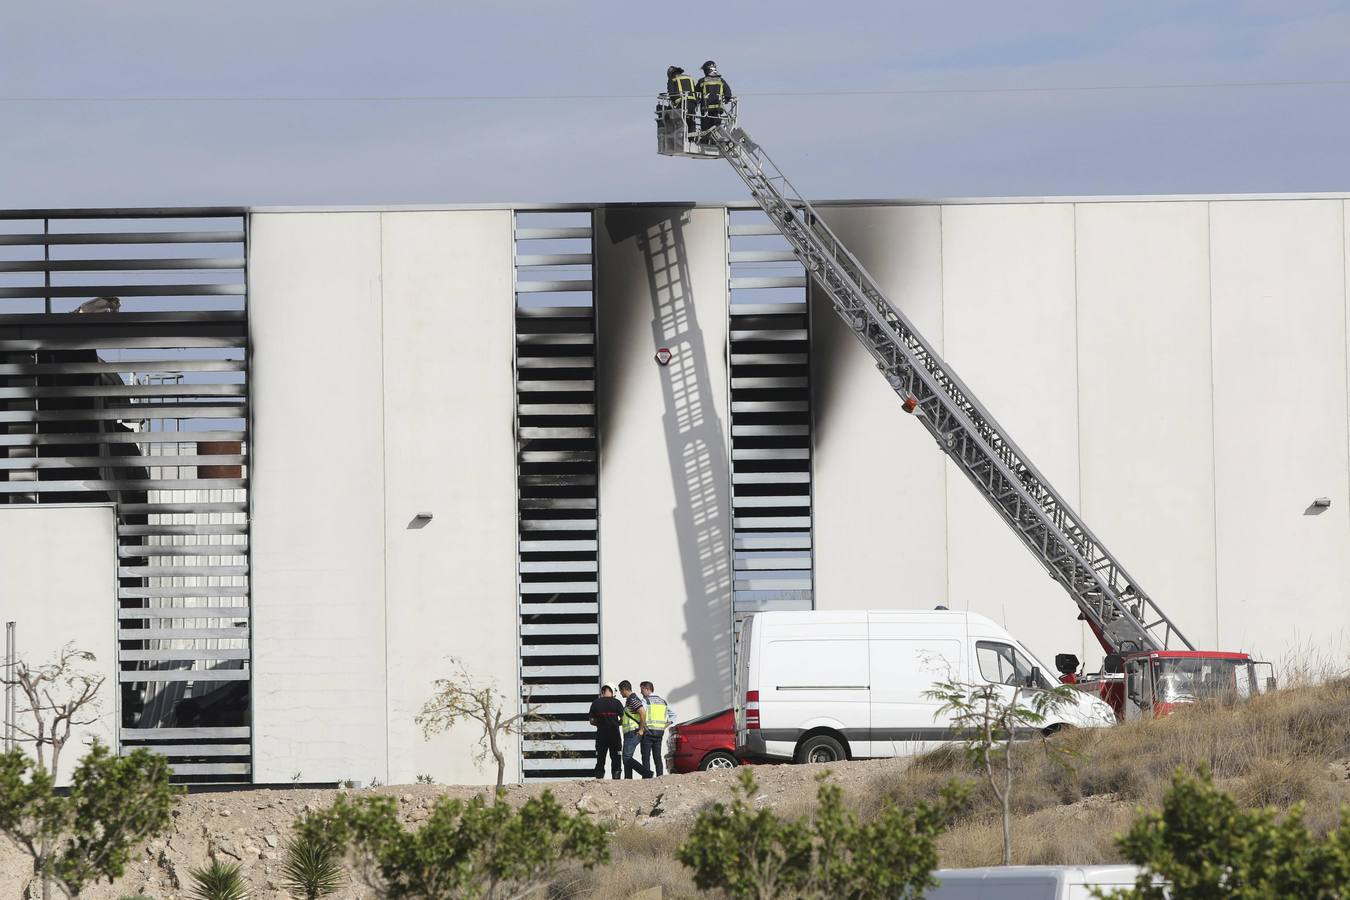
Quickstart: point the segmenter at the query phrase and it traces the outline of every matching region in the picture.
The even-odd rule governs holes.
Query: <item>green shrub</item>
[[[948,784],[938,804],[918,804],[910,809],[890,805],[865,825],[843,807],[841,789],[821,777],[814,816],[783,820],[768,808],[753,810],[753,800],[758,788],[751,771],[743,769],[730,808],[718,803],[700,813],[687,841],[677,851],[677,859],[692,871],[695,885],[703,890],[719,890],[729,897],[762,900],[774,898],[807,898],[865,900],[920,897],[935,884],[931,874],[938,861],[935,840],[945,827],[950,810],[964,802],[964,788]]]
[[[341,861],[342,850],[330,839],[311,832],[303,832],[295,835],[286,843],[281,871],[282,885],[296,900],[313,900],[334,893],[340,889],[345,879]]]
[[[191,870],[190,874],[194,884],[191,896],[196,900],[247,900],[249,895],[247,882],[238,863],[224,863],[214,859],[209,866]]]
[[[296,823],[297,835],[303,839],[328,839],[337,847],[355,851],[368,874],[367,881],[379,896],[393,900],[459,898],[523,897],[546,886],[556,875],[569,866],[591,867],[608,860],[607,833],[584,813],[568,814],[548,791],[525,802],[517,812],[500,795],[489,805],[480,794],[467,802],[441,797],[419,829],[409,831],[400,823],[395,798],[369,795],[353,800],[340,795],[332,807]]]
[[[55,795],[51,776],[44,770],[34,768],[31,759],[18,747],[0,756],[0,832],[31,857],[34,878],[43,882],[43,896],[50,896],[58,885],[69,896],[78,896],[87,885],[105,879],[111,882],[122,875],[135,847],[168,826],[172,809],[181,790],[170,785],[171,770],[165,758],[140,748],[123,757],[114,756],[106,746],[95,741],[74,771],[68,793]]]
[[[1161,811],[1141,815],[1118,843],[1127,860],[1146,869],[1131,892],[1112,895],[1140,900],[1197,900],[1291,898],[1306,900],[1340,900],[1350,895],[1350,807],[1342,810],[1342,828],[1318,839],[1303,824],[1303,806],[1297,803],[1281,821],[1273,808],[1242,809],[1232,796],[1216,788],[1207,767],[1202,767],[1194,778],[1180,768],[1175,772]],[[1155,875],[1169,885],[1166,889],[1153,883]]]

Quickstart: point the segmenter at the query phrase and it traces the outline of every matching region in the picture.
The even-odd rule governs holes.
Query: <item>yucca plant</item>
[[[226,864],[214,859],[210,866],[191,870],[194,887],[191,896],[196,900],[249,900],[248,884],[238,863]]]
[[[285,846],[285,854],[281,872],[284,886],[293,898],[300,900],[313,900],[337,892],[343,884],[344,876],[341,864],[339,847],[333,842],[321,836],[303,833],[290,839]]]

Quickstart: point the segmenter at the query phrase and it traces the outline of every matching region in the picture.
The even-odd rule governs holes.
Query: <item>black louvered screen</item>
[[[117,510],[119,570],[116,606],[122,750],[144,746],[169,757],[178,781],[248,782],[251,770],[247,464],[248,442],[246,218],[242,210],[181,210],[0,212],[0,466],[0,498],[11,504],[114,502]]]

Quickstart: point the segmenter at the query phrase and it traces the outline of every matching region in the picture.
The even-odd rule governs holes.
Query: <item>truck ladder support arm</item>
[[[1128,574],[906,318],[886,299],[876,282],[762,150],[741,127],[718,126],[706,136],[737,173],[841,317],[873,357],[888,382],[932,436],[1054,578],[1068,592],[1108,652],[1193,648],[1185,636]]]

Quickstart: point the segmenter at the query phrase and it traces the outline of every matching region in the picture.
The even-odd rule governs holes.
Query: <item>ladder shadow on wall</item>
[[[667,694],[672,703],[695,699],[704,713],[724,708],[730,700],[732,611],[730,466],[727,453],[726,430],[714,402],[715,393],[726,389],[724,382],[713,378],[703,331],[698,320],[684,234],[691,215],[687,210],[653,209],[649,215],[607,218],[610,241],[617,243],[634,236],[645,263],[651,309],[650,330],[654,348],[667,347],[673,356],[662,372],[663,422],[667,458],[676,500],[673,515],[685,593],[683,639],[690,652],[695,679],[688,684],[672,684]],[[633,318],[623,323],[623,333],[640,334],[640,308],[634,304],[623,304]],[[622,233],[613,226],[622,220],[633,227],[632,233]]]

